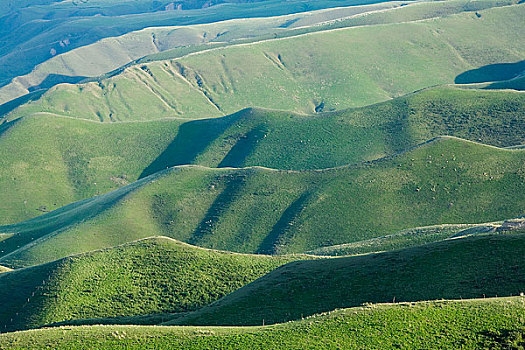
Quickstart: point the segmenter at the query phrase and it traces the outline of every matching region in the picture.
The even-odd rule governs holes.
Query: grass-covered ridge
[[[194,310],[212,302],[254,280],[284,263],[306,257],[296,256],[275,257],[259,255],[246,255],[201,249],[167,238],[155,237],[105,250],[70,257],[43,265],[17,270],[0,275],[0,298],[3,302],[0,312],[0,332],[39,326],[50,323],[81,318],[127,316],[134,316],[155,313],[182,312]]]
[[[165,327],[115,326],[65,327],[11,333],[0,335],[0,349],[39,349],[43,347],[77,349],[119,349],[124,346],[128,349],[229,349],[270,347],[274,349],[303,349],[311,347],[317,349],[332,349],[338,346],[347,349],[384,348],[427,349],[431,348],[450,349],[478,349],[482,348],[501,349],[523,346],[523,314],[525,310],[523,297],[471,300],[371,305],[337,311],[290,323],[263,327]]]
[[[366,302],[418,301],[423,300],[472,298],[519,295],[525,287],[525,273],[523,251],[525,247],[525,233],[474,237],[444,241],[402,250],[368,255],[298,262],[290,263],[266,275],[262,278],[214,303],[195,312],[168,322],[168,324],[223,325],[259,325],[263,323],[278,323],[338,308],[356,306]]]
[[[168,167],[187,164],[196,164],[212,167],[234,167],[259,166],[282,169],[320,169],[371,160],[396,153],[438,135],[450,135],[501,147],[515,146],[525,143],[525,94],[507,91],[464,90],[451,87],[439,87],[418,92],[375,105],[333,113],[325,113],[309,116],[271,110],[247,109],[226,117],[185,122],[181,120],[166,120],[136,123],[97,123],[45,114],[34,115],[0,126],[0,187],[5,188],[0,194],[1,224],[7,224],[22,221],[78,200],[104,193]]]
[[[425,87],[454,82],[455,77],[467,70],[495,63],[514,62],[523,59],[525,47],[516,37],[525,36],[522,21],[525,5],[521,4],[479,11],[477,15],[471,12],[411,23],[399,23],[324,31],[286,38],[232,46],[189,55],[176,59],[136,65],[109,79],[80,85],[66,85],[55,87],[38,100],[13,111],[8,118],[15,118],[43,111],[85,119],[111,121],[134,120],[148,120],[169,117],[197,118],[222,116],[247,107],[266,107],[306,113],[322,110],[326,111],[366,105],[387,100]],[[398,62],[411,62],[400,66]]]
[[[441,137],[392,157],[373,162],[318,171],[280,171],[257,167],[244,169],[215,169],[193,166],[181,166],[157,174],[102,196],[83,201],[19,224],[0,227],[0,232],[16,234],[0,243],[0,264],[12,267],[29,266],[77,253],[111,246],[154,235],[163,235],[200,246],[242,252],[273,253],[304,252],[324,246],[354,242],[387,235],[403,229],[446,223],[485,223],[523,215],[525,204],[522,194],[525,189],[524,175],[525,151],[502,149],[449,137]]]

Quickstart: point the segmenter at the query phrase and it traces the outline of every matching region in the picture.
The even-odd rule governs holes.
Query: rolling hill
[[[262,325],[263,319],[266,324],[283,322],[338,308],[357,306],[366,302],[418,301],[422,300],[472,298],[519,295],[525,287],[525,275],[523,250],[525,246],[525,236],[523,232],[514,234],[448,240],[403,250],[361,256],[294,262],[277,269],[243,288],[200,310],[167,322],[166,324],[209,325]]]
[[[237,289],[287,262],[306,257],[302,256],[273,257],[260,255],[246,255],[201,249],[178,242],[168,238],[154,237],[113,248],[70,257],[46,264],[0,274],[0,296],[2,303],[0,314],[0,327],[2,332],[41,326],[45,324],[79,318],[123,316],[135,316],[154,313],[183,312],[197,309]]]
[[[382,348],[428,349],[432,348],[449,349],[478,349],[482,348],[499,349],[518,348],[523,345],[523,316],[524,310],[523,297],[470,300],[371,305],[337,311],[275,326],[255,327],[207,327],[115,326],[59,327],[4,334],[0,334],[0,349],[39,349],[44,348],[91,349],[120,349],[124,346],[128,349],[237,349],[242,348],[303,349],[307,348],[328,349],[339,347],[347,349]]]
[[[237,45],[195,53],[177,59],[141,64],[127,68],[117,75],[100,81],[77,85],[66,84],[52,88],[38,100],[22,106],[8,114],[9,120],[39,112],[46,112],[78,118],[101,121],[147,120],[171,117],[196,118],[223,116],[247,107],[264,107],[304,113],[337,110],[380,102],[426,87],[454,82],[455,77],[468,70],[492,64],[523,60],[524,48],[521,41],[514,39],[524,35],[521,23],[525,6],[521,4],[460,14],[410,23],[400,23],[329,30],[286,38]],[[398,62],[411,62],[406,67]]]
[[[259,167],[240,169],[215,169],[196,166],[181,166],[160,172],[104,195],[76,203],[19,224],[0,227],[0,232],[15,234],[0,242],[0,264],[10,267],[22,267],[50,261],[73,254],[116,245],[153,235],[164,235],[199,246],[240,252],[275,253],[303,252],[325,246],[354,242],[387,235],[403,229],[446,223],[484,223],[522,215],[525,205],[522,201],[525,151],[502,149],[449,137],[439,137],[398,155],[367,163],[324,170],[298,171],[273,170]]]
[[[452,87],[441,87],[425,90],[371,106],[331,113],[323,113],[307,116],[285,112],[257,109],[247,109],[226,117],[187,122],[178,119],[133,123],[98,123],[46,114],[33,115],[0,126],[0,186],[4,189],[0,194],[0,224],[9,224],[28,219],[72,202],[108,192],[168,167],[187,164],[196,164],[211,167],[231,167],[262,166],[273,168],[296,170],[325,168],[372,160],[399,152],[438,135],[451,135],[500,147],[516,146],[525,143],[525,94],[508,91],[463,90]]]

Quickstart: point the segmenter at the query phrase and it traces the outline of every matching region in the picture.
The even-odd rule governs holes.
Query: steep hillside
[[[155,234],[168,236],[199,246],[243,252],[271,253],[304,252],[324,246],[354,242],[387,235],[403,229],[446,223],[479,223],[495,221],[522,215],[525,207],[524,197],[525,151],[501,149],[443,136],[404,153],[374,162],[319,171],[280,171],[262,168],[232,169],[215,169],[192,166],[181,166],[154,175],[105,195],[71,205],[20,224],[0,227],[0,232],[17,234],[0,242],[0,264],[11,267],[29,266],[77,253],[115,245]]]
[[[167,324],[220,325],[260,325],[263,321],[269,324],[287,321],[338,308],[356,306],[366,302],[418,301],[422,300],[472,298],[519,295],[525,287],[525,272],[523,251],[525,247],[525,233],[459,239],[430,244],[404,250],[369,255],[298,262],[293,262],[273,271],[262,278],[214,303],[195,312],[175,319]]]
[[[337,311],[294,322],[272,326],[227,328],[223,327],[159,327],[119,326],[63,327],[12,333],[0,335],[0,349],[38,349],[45,348],[90,349],[170,349],[176,348],[193,349],[237,349],[242,348],[303,349],[307,348],[328,349],[339,347],[346,349],[385,349],[389,348],[420,349],[438,348],[443,349],[477,349],[484,348],[499,349],[518,348],[523,345],[523,315],[525,311],[523,297],[471,300],[371,305]]]
[[[1,225],[19,222],[78,200],[104,193],[168,167],[187,164],[197,164],[212,167],[231,167],[260,166],[282,169],[319,169],[372,160],[404,150],[430,138],[442,135],[450,135],[501,147],[525,144],[525,97],[524,93],[457,89],[452,87],[441,87],[422,91],[376,105],[334,113],[325,113],[309,116],[269,110],[247,109],[226,117],[186,122],[182,120],[168,120],[134,123],[97,123],[45,114],[36,115],[0,126],[0,187],[4,189],[0,194]]]
[[[3,302],[0,312],[0,328],[2,332],[30,327],[37,327],[49,323],[79,318],[139,315],[154,313],[181,312],[197,309],[243,286],[286,262],[302,258],[301,256],[273,257],[258,255],[244,255],[196,248],[167,238],[158,237],[147,239],[110,249],[67,258],[47,264],[0,274],[0,298]]]
[[[85,119],[106,121],[147,120],[171,117],[197,118],[216,117],[235,112],[243,108],[257,106],[306,113],[335,110],[366,105],[386,100],[426,87],[453,82],[456,76],[473,68],[503,62],[515,62],[524,58],[525,45],[514,39],[525,35],[521,19],[525,13],[525,4],[483,10],[476,13],[465,13],[417,22],[358,27],[312,33],[293,37],[232,46],[188,55],[182,58],[137,65],[126,69],[118,75],[101,81],[78,85],[63,85],[53,88],[41,98],[15,110],[8,117],[12,119],[43,111]],[[398,62],[411,62],[400,66]]]

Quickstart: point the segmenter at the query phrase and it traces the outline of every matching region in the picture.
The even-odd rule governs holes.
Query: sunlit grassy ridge
[[[180,312],[195,310],[235,290],[287,262],[305,257],[297,256],[275,257],[259,255],[244,255],[196,248],[167,238],[156,237],[109,249],[66,258],[46,264],[2,274],[0,278],[0,298],[2,302],[0,313],[0,332],[37,326],[49,323],[81,318],[141,315],[153,313]]]
[[[466,238],[445,241],[397,251],[368,255],[291,263],[273,271],[262,278],[214,303],[191,314],[173,320],[167,324],[217,325],[259,325],[263,322],[270,323],[282,322],[337,308],[356,306],[368,302],[417,301],[422,300],[471,298],[518,295],[525,289],[525,274],[523,250],[525,246],[525,236],[522,232],[514,234]]]
[[[15,110],[8,118],[15,118],[41,111],[45,111],[85,119],[109,121],[134,120],[148,120],[169,117],[197,118],[222,116],[243,108],[256,106],[308,113],[321,110],[327,111],[365,105],[386,100],[429,86],[454,82],[454,78],[464,71],[493,63],[518,61],[523,58],[525,48],[517,38],[525,35],[521,19],[524,15],[525,5],[521,4],[462,14],[414,23],[401,23],[334,30],[213,50],[176,59],[133,66],[108,79],[82,85],[64,85],[52,89],[39,100]],[[400,66],[398,62],[411,62]]]
[[[337,311],[303,320],[274,326],[225,328],[215,327],[162,327],[116,326],[63,327],[13,333],[0,335],[0,349],[39,349],[43,347],[77,349],[119,349],[123,347],[130,349],[233,349],[246,348],[303,349],[307,348],[330,349],[341,347],[346,349],[381,348],[429,349],[433,348],[448,349],[480,349],[484,348],[499,349],[517,348],[523,344],[524,301],[521,297],[464,301],[448,301],[413,303],[409,304],[373,305]]]
[[[307,116],[271,110],[247,109],[226,117],[186,122],[182,120],[167,120],[138,123],[97,123],[45,114],[28,117],[0,126],[0,186],[4,189],[0,194],[0,223],[7,224],[24,220],[75,201],[104,193],[171,166],[189,164],[198,164],[211,167],[241,167],[257,165],[281,169],[319,169],[375,159],[398,152],[438,135],[451,135],[496,146],[507,147],[525,143],[525,94],[508,91],[461,90],[450,86],[425,90],[372,106],[338,112]]]
[[[215,169],[191,166],[176,167],[105,195],[81,202],[16,225],[0,227],[2,233],[18,233],[0,243],[0,264],[8,266],[27,266],[53,260],[73,254],[123,243],[153,235],[163,235],[204,247],[243,252],[273,253],[302,252],[325,246],[354,242],[387,235],[403,229],[446,223],[479,223],[495,221],[522,215],[524,208],[524,151],[500,149],[454,138],[438,138],[397,156],[369,163],[320,171],[279,171],[262,168],[232,169]]]

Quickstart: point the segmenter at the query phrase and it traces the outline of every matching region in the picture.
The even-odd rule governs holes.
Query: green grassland
[[[263,277],[214,303],[190,314],[175,318],[164,324],[209,325],[257,325],[283,322],[338,308],[357,306],[365,302],[418,301],[422,300],[472,298],[519,295],[525,287],[525,274],[523,250],[525,246],[524,232],[506,235],[472,237],[445,241],[402,250],[368,255],[306,261],[293,262],[271,272]]]
[[[246,38],[254,38],[271,33],[282,35],[288,32],[296,32],[292,28],[306,26],[314,26],[320,31],[318,24],[328,21],[338,20],[367,12],[398,7],[402,4],[407,4],[411,2],[392,2],[388,3],[346,7],[305,12],[289,15],[265,18],[247,18],[202,24],[181,26],[157,27],[151,27],[128,33],[121,36],[105,38],[94,43],[77,48],[52,57],[38,65],[28,74],[14,78],[10,83],[0,88],[0,104],[26,94],[36,89],[45,89],[57,84],[77,80],[103,75],[131,62],[150,55],[176,48],[187,50],[191,47],[208,44],[222,45]],[[507,5],[512,2],[497,0],[485,0],[480,2],[480,6]],[[458,0],[454,11],[464,11]],[[461,0],[463,6],[465,1]]]
[[[108,192],[168,167],[187,164],[197,164],[210,167],[242,167],[259,165],[272,168],[297,170],[326,168],[372,160],[401,151],[438,135],[451,135],[500,147],[517,146],[525,143],[525,94],[508,91],[463,90],[452,87],[440,87],[425,90],[375,105],[331,113],[322,113],[310,116],[270,110],[247,109],[226,117],[187,122],[178,119],[133,123],[99,123],[45,114],[32,115],[0,126],[0,187],[4,189],[0,194],[0,224],[9,224],[28,219],[72,202]]]
[[[373,0],[339,0],[301,1],[295,0],[283,2],[279,0],[255,1],[224,1],[188,0],[174,2],[169,0],[118,0],[114,1],[100,0],[85,0],[81,1],[53,1],[4,7],[0,16],[0,33],[2,37],[2,44],[0,48],[0,63],[3,68],[0,74],[0,85],[7,84],[12,78],[29,73],[36,65],[50,59],[56,54],[64,53],[79,47],[91,44],[103,38],[119,36],[132,31],[154,26],[172,26],[214,22],[237,18],[274,16],[341,6],[359,5],[378,2]],[[181,10],[170,10],[180,4]]]
[[[193,166],[180,166],[156,174],[104,195],[70,205],[20,224],[0,227],[0,232],[15,234],[0,243],[0,264],[10,267],[22,267],[50,261],[73,254],[116,245],[152,235],[163,235],[204,247],[252,253],[299,253],[325,246],[355,242],[391,234],[404,229],[446,223],[484,223],[523,215],[525,204],[522,195],[525,185],[524,150],[502,149],[449,137],[440,137],[398,155],[373,162],[324,170],[300,171],[273,170],[259,167],[240,169],[216,169]]]
[[[32,349],[51,348],[84,349],[171,349],[175,348],[194,349],[237,349],[241,348],[304,349],[332,349],[336,348],[353,349],[382,349],[393,348],[416,349],[517,349],[523,345],[524,301],[522,297],[461,301],[446,301],[371,305],[336,311],[294,322],[264,327],[183,327],[112,326],[61,327],[4,334],[0,335],[0,349]]]
[[[147,120],[170,117],[198,118],[216,117],[235,112],[242,108],[258,106],[307,113],[361,106],[390,99],[426,87],[453,82],[456,76],[470,69],[501,62],[514,62],[523,59],[524,46],[514,38],[525,35],[521,19],[524,15],[525,5],[521,4],[479,11],[477,15],[472,12],[411,23],[400,23],[332,30],[205,51],[173,60],[155,62],[129,67],[120,74],[101,81],[77,85],[61,85],[51,89],[39,99],[14,110],[7,117],[11,119],[43,111],[79,118],[104,121]],[[399,62],[411,62],[401,66]]]
[[[46,89],[59,83],[78,81],[88,77],[96,77],[113,71],[132,62],[144,63],[154,60],[163,60],[176,58],[192,52],[239,43],[246,43],[268,39],[292,36],[317,31],[356,26],[405,22],[450,15],[456,13],[477,11],[492,7],[511,5],[517,1],[499,0],[481,0],[473,2],[465,0],[453,0],[444,2],[390,2],[357,6],[331,8],[288,15],[262,18],[248,18],[203,24],[169,27],[153,27],[127,33],[121,36],[106,38],[89,45],[83,46],[53,57],[35,67],[30,73],[15,78],[8,84],[0,88],[0,104],[26,94],[35,89]]]
[[[260,255],[247,255],[207,250],[190,246],[167,238],[155,237],[108,249],[71,257],[45,264],[2,274],[0,278],[0,298],[2,302],[0,313],[0,327],[2,332],[41,326],[50,323],[80,318],[126,316],[134,316],[155,313],[180,312],[191,311],[208,304],[237,289],[285,263],[306,257],[296,256],[275,257]]]

